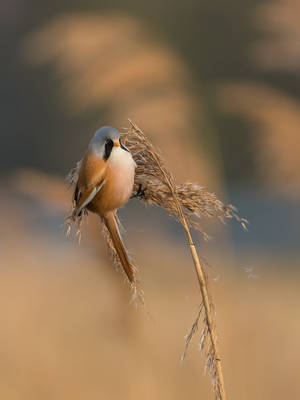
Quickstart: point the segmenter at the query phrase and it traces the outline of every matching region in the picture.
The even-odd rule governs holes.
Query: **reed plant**
[[[218,341],[214,319],[214,306],[208,291],[207,280],[203,266],[200,261],[191,233],[191,228],[200,231],[203,237],[208,238],[202,227],[199,219],[203,216],[211,218],[216,218],[222,221],[229,219],[235,219],[246,229],[247,220],[239,217],[233,205],[225,205],[212,193],[208,192],[202,187],[193,183],[176,184],[172,174],[166,167],[163,157],[140,128],[129,120],[129,127],[122,135],[122,141],[129,148],[136,163],[136,170],[133,196],[148,205],[154,204],[161,207],[170,215],[183,225],[186,237],[201,293],[201,300],[198,314],[185,340],[185,345],[182,360],[184,359],[190,342],[194,334],[198,329],[202,317],[203,325],[200,338],[200,350],[206,353],[205,370],[209,371],[216,400],[226,400],[224,379],[222,369],[222,362],[218,347]],[[120,262],[116,251],[104,224],[102,224],[102,231],[114,264],[119,267]],[[69,183],[76,184],[80,165],[80,161],[67,177]],[[76,218],[78,228],[77,233],[80,238],[82,222],[87,212],[81,214],[81,216]],[[136,279],[133,284],[135,293],[142,299],[141,291],[136,290]],[[72,222],[72,218],[68,217],[68,222]],[[66,231],[70,232],[70,223]]]

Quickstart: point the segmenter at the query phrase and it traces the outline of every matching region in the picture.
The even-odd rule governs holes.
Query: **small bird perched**
[[[73,198],[75,206],[72,216],[76,219],[86,209],[99,215],[105,223],[110,235],[122,265],[130,282],[134,282],[134,275],[133,268],[130,262],[119,232],[115,216],[116,210],[124,205],[129,199],[132,193],[134,181],[135,169],[136,165],[129,150],[122,144],[119,131],[109,126],[104,126],[95,133],[82,160],[74,193]]]

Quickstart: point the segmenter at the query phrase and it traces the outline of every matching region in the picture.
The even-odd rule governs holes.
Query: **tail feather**
[[[104,221],[109,232],[114,245],[124,270],[130,282],[134,282],[134,271],[132,266],[129,260],[127,253],[120,235],[116,220],[113,212],[108,212],[104,217]]]

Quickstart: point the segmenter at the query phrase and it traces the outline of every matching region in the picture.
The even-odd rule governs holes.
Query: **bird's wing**
[[[103,186],[105,182],[104,178],[99,184],[88,188],[82,192],[78,189],[78,186],[76,187],[74,195],[74,199],[76,203],[76,206],[73,213],[73,216],[78,216],[81,212],[93,199],[101,189]]]
[[[94,198],[103,186],[105,182],[105,175],[107,166],[104,160],[98,158],[91,155],[87,153],[81,162],[77,169],[79,168],[77,182],[75,189],[73,198],[75,205],[73,216],[76,217],[80,215],[82,211]]]

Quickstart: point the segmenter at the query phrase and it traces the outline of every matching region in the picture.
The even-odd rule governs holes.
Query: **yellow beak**
[[[117,147],[121,146],[120,145],[119,141],[115,141],[117,142],[114,142],[114,146]]]

